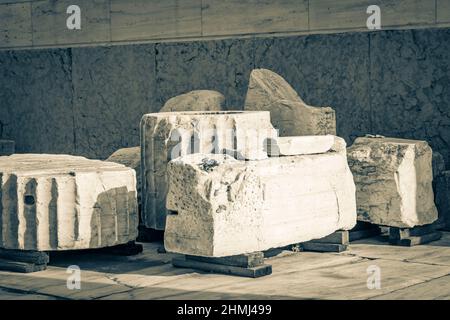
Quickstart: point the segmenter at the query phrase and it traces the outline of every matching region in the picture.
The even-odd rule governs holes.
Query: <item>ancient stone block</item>
[[[15,142],[11,140],[0,140],[0,156],[5,156],[13,154],[15,151]]]
[[[328,151],[343,152],[341,153],[346,154],[346,142],[342,138],[330,135],[326,135],[324,136],[305,136],[283,137],[278,137],[278,138],[269,140],[266,145],[269,156],[275,157],[278,156],[303,155],[324,153]]]
[[[170,112],[193,111],[219,111],[223,110],[225,102],[225,97],[220,93],[216,91],[210,90],[195,90],[184,94],[176,96],[170,99],[165,103],[160,112]]]
[[[326,134],[336,135],[336,119],[334,110],[329,107],[315,107],[309,106],[303,101],[289,84],[279,75],[269,70],[263,69],[254,69],[251,74],[244,109],[256,111],[270,111],[272,122],[275,128],[279,130],[279,136],[327,135]]]
[[[427,142],[423,141],[391,138],[380,138],[362,137],[356,139],[353,145],[347,149],[348,159],[354,178],[356,186],[356,195],[358,211],[358,220],[369,222],[380,225],[404,228],[409,228],[434,222],[437,218],[437,211],[433,200],[432,179],[432,152]]]
[[[227,150],[233,150],[245,154],[260,154],[263,150],[264,141],[275,134],[271,124],[269,112],[224,111],[220,112],[194,112],[156,113],[144,115],[141,121],[141,149],[142,159],[141,163],[142,187],[143,222],[146,227],[161,230],[165,229],[166,211],[167,180],[166,176],[167,164],[170,160],[182,155],[193,153],[223,153]]]
[[[123,148],[116,151],[110,156],[105,160],[108,161],[118,163],[130,168],[134,169],[136,173],[137,187],[137,194],[138,204],[141,205],[141,167],[141,149],[138,145],[138,147]]]
[[[36,250],[40,251],[97,248],[126,243],[136,239],[138,222],[136,196],[136,180],[134,170],[115,163],[96,160],[89,160],[83,157],[64,155],[32,154],[15,154],[10,156],[0,157],[1,210],[0,215],[0,247],[7,249]]]
[[[185,254],[217,257],[234,255],[270,249],[326,236],[339,229],[351,229],[356,223],[355,188],[345,155],[335,152],[321,154],[270,158],[258,161],[239,161],[227,155],[193,154],[174,159],[168,164],[169,180],[169,189],[167,199],[168,214],[164,241],[166,250]]]

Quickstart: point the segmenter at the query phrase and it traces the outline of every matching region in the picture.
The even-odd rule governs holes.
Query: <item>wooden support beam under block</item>
[[[179,258],[173,258],[172,263],[174,267],[189,268],[210,272],[233,275],[245,277],[256,278],[272,274],[272,266],[270,265],[264,264],[264,254],[261,252],[254,252],[256,253],[245,254],[226,257],[204,257],[187,255]]]
[[[0,248],[0,258],[3,259],[21,262],[31,263],[38,264],[45,264],[49,263],[49,256],[47,253],[38,251],[15,250],[13,250]]]
[[[0,258],[0,270],[15,272],[28,273],[41,271],[46,269],[47,268],[47,264],[38,264],[23,262],[9,260]]]
[[[348,245],[349,241],[349,232],[347,231],[337,231],[325,237],[318,239],[311,240],[310,242],[323,243],[330,243],[337,244]]]
[[[340,230],[320,239],[316,239],[300,244],[301,251],[326,252],[341,252],[346,250],[349,243],[349,232],[347,231]]]
[[[347,245],[332,243],[307,242],[301,244],[302,251],[323,252],[338,252],[336,253],[342,252],[347,250]]]
[[[436,226],[433,224],[428,224],[430,225],[418,226],[411,228],[405,228],[389,227],[389,243],[393,245],[406,246],[412,246],[424,244],[440,239],[442,235],[440,231],[436,231]]]
[[[49,258],[48,254],[44,252],[34,251],[18,250],[14,250],[4,249],[0,248],[0,270],[15,272],[27,273],[41,271],[46,269],[49,262]]]
[[[359,221],[358,221],[356,225],[353,229],[349,231],[349,242],[354,241],[379,235],[381,234],[381,231],[379,226],[367,222]]]

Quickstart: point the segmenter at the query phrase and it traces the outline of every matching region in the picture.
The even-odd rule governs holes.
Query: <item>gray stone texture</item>
[[[281,75],[294,89],[302,99],[312,106],[329,106],[336,111],[337,135],[344,138],[348,144],[356,137],[364,134],[370,131],[370,102],[368,96],[368,87],[369,83],[368,72],[369,68],[368,53],[368,34],[353,34],[317,35],[298,37],[275,38],[269,39],[255,39],[255,67],[269,69]]]
[[[67,49],[0,51],[0,139],[16,140],[16,152],[53,152],[72,153],[104,159],[117,149],[138,144],[139,118],[145,113],[159,111],[167,99],[192,90],[204,89],[217,90],[225,95],[227,110],[242,109],[251,70],[255,68],[267,68],[279,74],[289,82],[302,98],[310,104],[330,106],[336,111],[337,135],[344,137],[349,145],[356,136],[373,133],[428,141],[433,149],[443,155],[448,167],[450,160],[450,65],[450,28],[434,29],[383,31],[372,33],[347,33],[247,39],[234,39]]]
[[[370,72],[371,82],[370,99],[372,107],[371,112],[374,133],[391,136],[428,141],[433,150],[440,152],[448,165],[450,158],[450,85],[450,29],[438,29],[376,32],[370,34]]]
[[[154,50],[153,45],[135,45],[99,48],[73,48],[73,58],[74,64],[73,71],[75,130],[77,153],[89,157],[103,159],[119,148],[139,145],[139,123],[143,114],[158,110],[154,103]]]
[[[0,53],[0,139],[14,140],[16,144],[16,152],[63,153],[73,154],[75,150],[74,132],[73,128],[74,116],[72,105],[73,93],[71,83],[72,79],[71,70],[71,51],[67,49],[48,49],[50,50],[16,51],[4,51]]]
[[[237,40],[226,39],[228,40],[191,42],[181,43],[164,43],[156,45],[156,83],[158,95],[158,102],[161,106],[170,98],[189,91],[204,89],[215,90],[225,95],[227,110],[242,110],[244,103],[250,73],[253,68],[253,41],[245,39]]]
[[[15,153],[15,142],[12,140],[0,140],[0,156],[6,156]]]

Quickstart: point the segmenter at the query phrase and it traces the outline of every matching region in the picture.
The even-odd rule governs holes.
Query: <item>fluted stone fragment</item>
[[[353,174],[356,186],[356,195],[358,211],[358,220],[381,225],[404,228],[409,228],[434,222],[437,218],[437,212],[434,200],[432,185],[433,176],[432,169],[432,152],[427,142],[423,141],[378,137],[359,137],[347,151],[349,164]]]
[[[245,102],[244,110],[261,111],[270,111],[272,122],[275,128],[279,130],[279,136],[285,136],[324,135],[336,135],[336,119],[334,110],[329,107],[315,107],[307,105],[298,95],[292,87],[279,75],[267,69],[256,69],[251,72],[247,94]]]
[[[264,141],[277,135],[270,122],[270,112],[262,112],[228,111],[216,112],[174,112],[146,114],[141,121],[141,158],[143,220],[145,227],[161,230],[165,230],[166,211],[167,179],[166,175],[167,164],[170,160],[180,156],[195,153],[225,153],[231,150],[239,155],[267,157],[267,153],[264,152]]]
[[[164,241],[166,250],[184,254],[218,257],[234,255],[264,250],[324,237],[339,229],[351,229],[356,223],[355,185],[344,154],[337,152],[328,152],[322,154],[280,157],[257,161],[240,161],[226,155],[198,154],[189,155],[172,160],[169,164],[169,190],[167,200],[168,215]]]
[[[136,180],[134,170],[116,163],[87,159],[83,157],[64,155],[32,154],[15,154],[10,156],[0,157],[1,208],[0,213],[0,247],[8,249],[37,250],[41,251],[97,248],[126,243],[137,238],[137,223]]]

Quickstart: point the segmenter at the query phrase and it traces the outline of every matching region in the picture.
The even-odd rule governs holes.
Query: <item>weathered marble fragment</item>
[[[289,84],[279,75],[269,70],[263,69],[256,69],[251,72],[247,94],[245,102],[244,110],[263,111],[270,111],[271,115],[271,120],[275,128],[279,130],[279,136],[286,136],[323,135],[329,134],[336,135],[336,119],[334,110],[329,107],[313,107],[308,105],[303,101]]]
[[[106,160],[107,161],[118,163],[130,168],[134,169],[136,173],[137,187],[137,196],[139,207],[141,204],[141,174],[140,172],[141,168],[140,164],[141,158],[141,149],[138,145],[137,147],[132,147],[119,149],[109,156]]]
[[[0,157],[1,208],[0,213],[0,247],[8,249],[37,250],[41,251],[82,249],[103,247],[126,243],[136,239],[138,222],[136,196],[136,180],[134,170],[116,163],[87,159],[83,157],[64,155],[34,154],[15,154],[13,155]]]
[[[146,227],[161,230],[165,229],[166,211],[167,177],[166,178],[167,164],[170,160],[186,154],[197,153],[224,153],[231,150],[243,155],[264,155],[264,142],[268,138],[275,137],[276,133],[271,125],[269,112],[224,111],[220,112],[194,112],[156,113],[144,115],[141,121],[141,152],[142,198],[143,222]]]
[[[380,138],[362,137],[356,139],[353,145],[347,149],[348,159],[354,178],[356,186],[356,195],[358,211],[358,220],[369,222],[380,225],[405,228],[433,223],[437,218],[437,211],[435,206],[432,185],[433,176],[432,171],[432,152],[427,142],[423,141],[392,138]]]
[[[225,97],[220,93],[216,91],[210,90],[195,90],[187,93],[176,96],[170,99],[165,103],[160,112],[171,112],[194,111],[221,111],[224,109],[225,101]]]
[[[330,135],[326,135],[324,136],[305,136],[283,137],[278,137],[278,138],[269,140],[266,145],[269,156],[274,157],[279,156],[302,155],[315,154],[324,153],[328,151],[332,151],[346,153],[346,142],[342,138]]]
[[[195,154],[180,157],[171,161],[168,166],[169,176],[169,189],[167,199],[168,214],[165,235],[165,247],[167,251],[193,255],[219,257],[254,252],[324,237],[339,229],[350,230],[356,223],[355,188],[345,155],[335,152],[323,153],[325,154],[280,157],[257,161],[239,161],[227,155]]]
[[[0,140],[0,156],[5,156],[13,154],[15,151],[15,142],[11,140]]]

